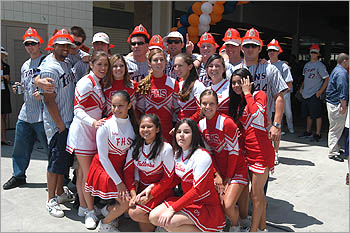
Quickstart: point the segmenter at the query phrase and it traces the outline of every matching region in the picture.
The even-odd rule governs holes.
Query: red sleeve
[[[212,166],[210,166],[205,175],[206,177],[199,183],[197,185],[193,185],[191,189],[186,192],[182,197],[172,204],[172,206],[175,212],[177,212],[190,204],[203,193],[208,190],[207,186],[208,182],[213,182],[213,176],[209,174],[213,174],[210,171],[212,170]]]
[[[166,188],[162,189],[162,191],[169,189],[171,189],[177,185],[181,182],[181,180],[177,175],[173,175],[171,179],[169,181],[169,183],[168,183]],[[154,197],[157,197],[155,196],[159,195],[159,191],[161,188],[156,185],[152,189],[150,194]]]
[[[264,91],[259,91],[254,95],[254,99],[251,93],[245,95],[245,100],[246,98],[248,112],[252,114],[256,113],[258,111],[262,111],[260,112],[265,113],[266,106],[267,102],[267,97]]]
[[[228,157],[227,162],[226,177],[232,178],[234,176],[238,157],[239,153],[238,134],[238,129],[236,125],[232,119],[231,118],[227,118],[224,123],[224,127],[225,143],[226,143],[225,150],[227,151],[227,155]]]
[[[197,107],[197,111],[189,118],[195,121],[197,124],[198,122],[201,118],[201,110],[199,104],[199,102],[198,104],[196,100]]]

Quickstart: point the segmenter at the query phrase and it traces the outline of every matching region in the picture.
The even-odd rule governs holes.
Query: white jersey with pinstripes
[[[76,86],[75,92],[74,111],[74,116],[73,121],[70,127],[68,136],[67,141],[66,149],[69,153],[73,154],[74,151],[76,155],[87,156],[95,155],[97,151],[96,142],[96,128],[92,126],[95,120],[100,120],[102,116],[102,112],[104,108],[105,104],[105,99],[102,88],[100,84],[100,79],[97,78],[93,72],[91,72],[79,80]],[[85,140],[81,140],[82,137]]]
[[[55,91],[56,95],[55,100],[61,117],[66,127],[68,129],[73,119],[74,90],[75,86],[74,84],[75,80],[71,68],[72,68],[71,63],[63,62],[55,59],[53,52],[44,59],[39,68],[40,70],[40,77],[44,78],[48,77],[54,79],[53,83],[55,84]],[[58,128],[47,109],[46,105],[44,103],[44,109],[43,116],[44,126],[47,138],[49,144],[51,139],[58,130]]]
[[[39,101],[34,98],[33,94],[36,90],[36,87],[34,83],[34,78],[41,72],[38,68],[39,63],[45,55],[42,55],[35,59],[29,59],[22,65],[21,70],[21,83],[24,84],[24,102],[21,109],[19,114],[18,119],[29,123],[34,123],[43,121],[43,110],[44,106],[42,101]]]
[[[124,57],[126,61],[128,67],[128,71],[132,80],[138,82],[147,76],[149,72],[150,68],[148,61],[142,62],[137,62],[134,58],[130,57]]]
[[[231,69],[226,71],[226,75],[230,75],[231,78],[232,73],[236,70],[240,68],[244,68],[248,69],[253,76],[255,91],[262,90],[266,92],[267,98],[267,107],[266,111],[269,119],[272,117],[272,113],[274,102],[274,97],[288,88],[288,87],[281,74],[277,68],[273,65],[269,64],[260,64],[249,66],[249,67],[242,63],[241,64],[231,67]]]

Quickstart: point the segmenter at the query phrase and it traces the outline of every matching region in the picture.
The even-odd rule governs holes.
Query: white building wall
[[[83,28],[87,36],[85,44],[90,48],[93,34],[93,1],[1,1],[1,20],[5,20],[30,23],[40,23],[48,26],[48,38],[51,37],[55,29],[67,28],[68,29],[72,26],[79,26]]]

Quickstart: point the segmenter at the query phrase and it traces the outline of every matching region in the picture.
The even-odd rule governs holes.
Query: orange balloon
[[[176,27],[172,27],[170,30],[170,32],[177,31],[178,28]]]
[[[191,14],[188,18],[188,21],[190,25],[195,26],[199,25],[200,21],[199,23],[199,16],[195,14]]]
[[[211,20],[210,25],[212,25],[217,23],[221,21],[222,19],[222,15],[221,14],[219,15],[214,14],[210,14]]]
[[[214,3],[221,5],[225,4],[227,2],[225,1],[217,1]]]
[[[238,1],[237,4],[237,6],[242,5],[249,3],[249,1]]]
[[[213,6],[212,13],[218,15],[219,15],[223,14],[224,10],[224,6],[219,4],[214,4]]]
[[[198,26],[192,26],[192,25],[188,27],[187,30],[188,33],[190,37],[198,36],[199,32],[199,30]]]
[[[192,6],[192,10],[196,15],[200,15],[202,14],[201,7],[202,3],[200,2],[195,2]]]
[[[178,20],[177,23],[177,27],[179,28],[183,26],[180,22],[180,20]]]
[[[197,36],[189,36],[190,41],[194,44],[195,44],[199,41],[199,37],[197,33]]]

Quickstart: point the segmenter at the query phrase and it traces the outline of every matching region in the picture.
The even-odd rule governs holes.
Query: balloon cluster
[[[232,13],[237,5],[241,5],[249,2],[244,1],[238,2],[236,1],[199,1],[194,3],[188,10],[187,14],[181,16],[177,23],[177,27],[173,27],[170,31],[178,31],[185,37],[187,32],[189,36],[189,40],[193,42],[194,44],[198,42],[200,36],[204,33],[210,31],[210,25],[214,25],[222,20],[222,15],[228,14]]]

